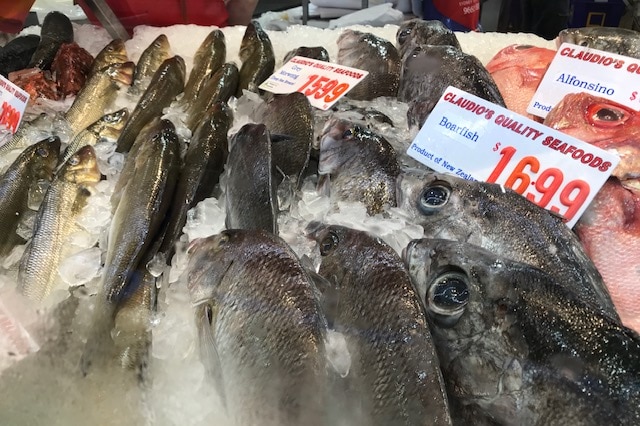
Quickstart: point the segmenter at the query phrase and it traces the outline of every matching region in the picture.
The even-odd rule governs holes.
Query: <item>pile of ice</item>
[[[193,311],[185,283],[186,247],[190,241],[217,233],[224,229],[225,209],[223,197],[204,200],[191,210],[171,269],[162,278],[157,308],[152,325],[153,344],[144,384],[140,384],[135,372],[116,368],[95,372],[83,378],[79,373],[77,363],[83,346],[105,255],[107,234],[111,218],[110,197],[126,157],[115,152],[114,140],[96,145],[100,169],[107,179],[96,185],[87,207],[78,221],[79,230],[69,243],[70,252],[61,265],[56,290],[44,305],[30,305],[15,294],[17,264],[24,248],[18,248],[0,272],[0,302],[17,310],[0,309],[0,344],[5,345],[0,357],[0,387],[0,424],[82,424],[219,425],[226,424],[215,390],[206,378],[198,356]],[[279,217],[280,236],[292,246],[298,255],[311,257],[317,266],[317,247],[305,235],[305,228],[310,221],[344,225],[367,231],[383,239],[398,252],[412,239],[421,237],[423,228],[410,222],[400,209],[393,208],[373,217],[367,216],[365,207],[359,203],[337,202],[315,192],[315,182],[309,178]],[[213,28],[190,25],[178,25],[167,28],[139,27],[126,45],[130,59],[137,60],[144,49],[162,32],[168,37],[173,53],[183,57],[190,72],[196,49]],[[336,41],[342,30],[329,30],[293,25],[284,32],[269,32],[279,68],[286,53],[297,47],[323,45],[334,60],[337,56]],[[552,43],[535,36],[523,34],[489,34],[469,33],[458,35],[462,48],[485,63],[500,49],[513,42],[552,47]],[[376,127],[402,154],[415,135],[406,129],[406,106],[392,100],[380,100],[373,106],[393,119],[394,127]],[[74,25],[76,41],[94,56],[110,41],[105,31],[92,25]],[[236,114],[230,134],[252,119],[252,103],[259,100],[246,98],[231,102]],[[238,52],[245,27],[222,28],[227,40],[227,60],[239,63]],[[190,135],[183,124],[180,109],[169,107],[164,117],[174,122],[180,136],[186,140]],[[394,42],[397,26],[373,27],[356,26],[352,29],[370,32]],[[122,90],[113,108],[134,107],[136,100]],[[342,368],[348,368],[348,361],[341,360]]]

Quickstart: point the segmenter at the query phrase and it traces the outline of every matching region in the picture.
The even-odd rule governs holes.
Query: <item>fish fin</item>
[[[207,374],[212,379],[217,392],[224,407],[226,407],[226,399],[225,386],[222,371],[222,367],[218,351],[216,346],[213,329],[215,328],[215,323],[217,315],[217,310],[214,304],[207,304],[201,306],[199,310],[200,314],[197,322],[199,330],[200,342],[199,346],[200,352],[200,358]]]

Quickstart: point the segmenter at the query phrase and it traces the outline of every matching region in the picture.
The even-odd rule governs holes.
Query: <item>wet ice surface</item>
[[[68,243],[68,254],[61,264],[56,287],[50,296],[38,306],[15,293],[17,269],[24,247],[18,247],[0,266],[0,403],[0,425],[123,425],[228,425],[213,385],[206,379],[198,354],[195,324],[184,272],[187,264],[186,250],[190,241],[217,233],[224,229],[224,197],[206,199],[189,212],[186,225],[170,270],[163,275],[156,309],[151,326],[153,339],[148,367],[143,373],[145,379],[142,385],[135,371],[122,369],[117,361],[107,356],[84,378],[78,367],[100,279],[111,215],[110,197],[126,157],[116,152],[114,140],[96,144],[99,167],[106,179],[93,188],[88,206],[78,220],[78,230]],[[287,210],[279,215],[280,235],[300,257],[307,256],[316,267],[320,260],[315,245],[305,234],[308,223],[314,221],[350,226],[376,234],[399,252],[412,239],[422,236],[422,228],[409,222],[400,209],[392,208],[374,217],[367,216],[363,204],[338,202],[315,192],[315,179],[309,177],[300,191],[287,201]],[[167,34],[173,53],[183,57],[190,72],[196,49],[213,28],[190,25],[179,25],[168,28],[140,27],[126,44],[130,59],[136,61],[144,49],[161,33]],[[276,56],[276,68],[280,66],[286,53],[299,46],[325,46],[334,62],[337,55],[336,41],[341,31],[295,26],[284,32],[269,32]],[[416,165],[404,152],[418,130],[406,127],[406,106],[389,98],[359,104],[376,109],[390,117],[395,126],[372,124],[395,148],[403,165]],[[526,34],[458,34],[463,50],[476,55],[484,64],[502,47],[516,42],[552,47],[554,43]],[[91,26],[74,24],[76,41],[94,56],[110,41],[105,31]],[[262,101],[253,96],[230,101],[235,113],[230,135],[253,119]],[[349,373],[350,359],[340,335],[331,332],[328,343],[330,364],[342,375]],[[239,64],[238,53],[245,27],[223,28],[227,42],[227,60]],[[191,136],[182,122],[182,111],[174,105],[164,110],[164,117],[172,121],[183,141]],[[395,42],[396,26],[377,28],[356,26],[357,30],[366,31]],[[138,99],[121,90],[112,111],[126,106],[132,111]],[[39,137],[57,124],[50,119],[33,131]],[[320,128],[330,112],[318,113]]]

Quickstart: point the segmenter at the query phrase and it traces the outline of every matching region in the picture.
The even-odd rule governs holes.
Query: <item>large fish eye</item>
[[[599,104],[591,105],[588,109],[588,119],[591,124],[602,127],[615,127],[624,124],[632,115],[624,109],[612,104],[602,103],[597,103]]]
[[[409,28],[404,28],[398,35],[397,40],[399,44],[404,44],[407,39],[411,33],[411,29]]]
[[[429,287],[427,294],[427,307],[430,314],[435,321],[440,325],[444,327],[455,325],[467,306],[469,299],[468,277],[462,272],[447,272],[437,277]]]
[[[41,157],[45,158],[48,157],[49,153],[49,150],[45,147],[40,147],[36,150],[36,154]]]
[[[334,231],[330,231],[323,239],[320,243],[320,253],[323,257],[327,255],[336,248],[339,242],[339,237]]]
[[[418,203],[418,209],[427,214],[433,213],[436,210],[446,205],[450,197],[451,193],[449,186],[442,182],[434,182],[434,183],[426,187],[419,196]]]

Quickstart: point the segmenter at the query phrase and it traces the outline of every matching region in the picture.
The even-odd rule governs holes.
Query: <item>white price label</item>
[[[299,56],[295,56],[258,87],[263,90],[278,94],[287,94],[295,92],[300,92],[307,96],[311,105],[323,110],[327,110],[337,101],[369,74],[367,71]]]
[[[640,107],[640,60],[599,50],[567,43],[563,43],[558,50],[528,107],[527,112],[537,116],[543,117],[569,93],[585,92],[611,100],[639,111]]]
[[[469,180],[476,180],[499,184],[512,189],[534,203],[563,217],[570,228],[574,225],[620,160],[616,155],[574,138],[480,98],[450,86],[439,101],[407,151],[408,155],[437,171],[453,174]]]
[[[29,99],[29,94],[14,84],[4,77],[0,75],[0,126],[2,126],[13,133],[16,132],[22,119],[25,110]]]

